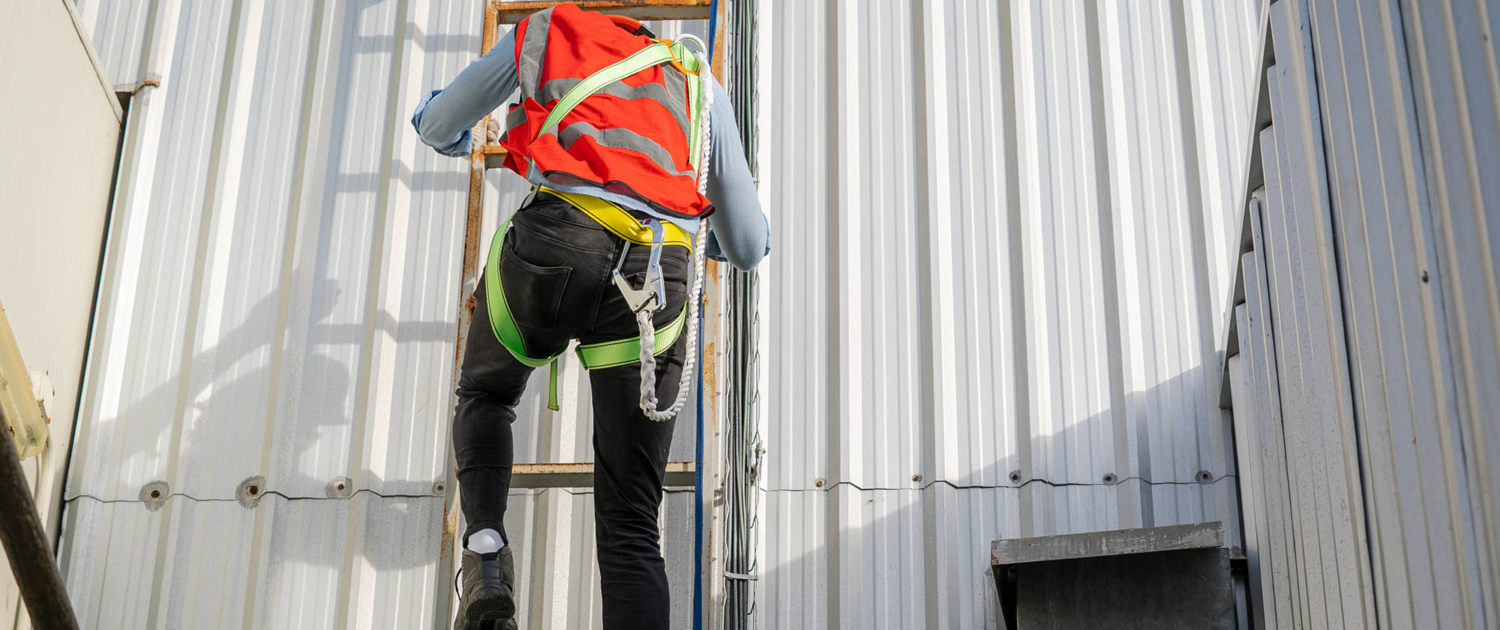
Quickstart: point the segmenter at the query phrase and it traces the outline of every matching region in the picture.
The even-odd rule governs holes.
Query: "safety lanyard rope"
[[[641,387],[639,405],[644,415],[651,420],[662,422],[673,419],[681,410],[687,400],[696,365],[700,323],[699,311],[706,264],[706,224],[700,224],[695,240],[694,255],[694,282],[688,296],[688,334],[684,362],[675,400],[666,410],[659,410],[656,392],[655,332],[651,309],[636,310],[636,317],[640,334]],[[691,36],[685,36],[698,44],[700,50],[694,53],[697,57],[699,74],[694,77],[699,109],[695,118],[701,135],[693,140],[701,153],[696,165],[698,169],[698,193],[705,194],[711,151],[710,109],[712,105],[713,91],[705,88],[701,73],[707,71],[708,65],[702,42]],[[661,246],[661,230],[653,232],[653,261],[658,260],[658,253]],[[665,305],[658,300],[658,309]],[[657,282],[661,282],[658,268]]]
[[[660,259],[665,230],[659,220],[649,219],[641,223],[652,230],[651,254],[645,282],[640,290],[629,286],[619,271],[629,250],[628,241],[613,273],[614,281],[637,318],[641,376],[640,409],[649,419],[660,422],[674,418],[685,404],[695,372],[700,323],[699,316],[706,263],[706,220],[700,224],[693,250],[694,278],[686,309],[664,329],[661,338],[657,337],[652,315],[666,306]],[[696,169],[698,194],[705,194],[711,154],[710,111],[714,94],[701,74],[709,69],[703,41],[688,34],[672,45],[656,43],[588,77],[566,93],[544,122],[536,137],[554,128],[581,101],[611,83],[648,67],[670,62],[679,63],[689,71],[690,131],[690,163]],[[498,265],[500,246],[509,223],[508,219],[492,246],[486,272],[494,332],[506,348],[522,363],[535,367],[550,363],[550,383],[549,408],[559,409],[556,399],[558,366],[556,360],[561,353],[542,359],[527,358],[522,338],[511,317],[500,282]],[[685,318],[688,331],[686,353],[675,400],[666,410],[657,410],[655,354],[658,343],[673,344]],[[613,357],[634,339],[578,347],[586,367],[607,367],[613,364]],[[698,51],[688,51],[682,42],[695,42]],[[528,158],[528,173],[533,169]]]

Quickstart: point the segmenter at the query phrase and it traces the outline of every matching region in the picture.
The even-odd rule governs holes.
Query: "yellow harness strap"
[[[594,196],[569,193],[541,185],[539,189],[567,202],[619,237],[632,243],[648,247],[652,245],[652,231],[628,211],[613,203]],[[661,221],[665,229],[663,246],[681,246],[692,250],[692,240],[688,232],[681,227],[669,221]]]

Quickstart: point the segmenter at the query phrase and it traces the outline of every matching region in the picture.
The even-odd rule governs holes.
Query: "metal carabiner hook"
[[[627,240],[612,275],[612,280],[622,294],[633,313],[640,313],[649,309],[653,312],[659,311],[665,307],[664,279],[660,264],[660,257],[665,231],[659,220],[645,219],[642,224],[652,229],[653,237],[645,281],[640,289],[633,288],[620,272],[628,255],[631,243]]]

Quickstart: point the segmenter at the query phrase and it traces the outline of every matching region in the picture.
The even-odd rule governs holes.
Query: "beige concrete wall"
[[[65,468],[85,352],[122,117],[120,107],[78,25],[70,0],[8,0],[0,3],[0,294],[28,371],[47,370],[55,391],[49,450],[22,463],[34,485],[38,506],[54,534],[60,509],[62,472]],[[28,627],[6,562],[0,565],[0,628]]]

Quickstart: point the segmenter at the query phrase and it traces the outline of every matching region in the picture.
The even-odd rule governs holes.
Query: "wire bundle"
[[[747,629],[753,626],[759,568],[757,542],[759,496],[757,485],[763,451],[759,430],[760,319],[758,309],[759,273],[731,270],[727,279],[728,393],[725,434],[724,521],[724,626],[725,630]],[[755,24],[756,0],[735,0],[728,12],[729,93],[752,174],[756,172],[755,128],[756,44]]]

